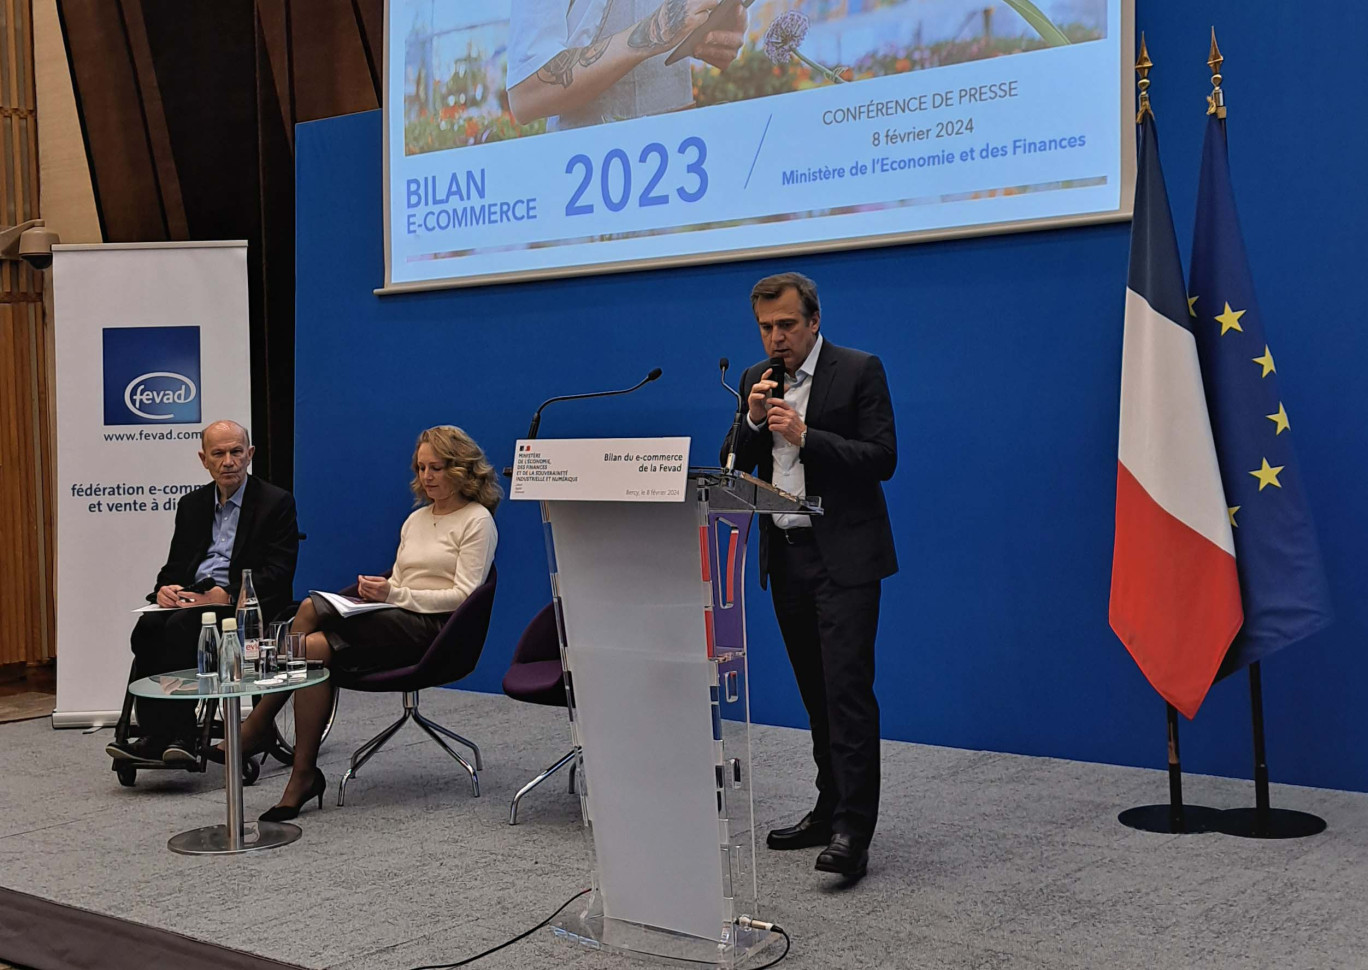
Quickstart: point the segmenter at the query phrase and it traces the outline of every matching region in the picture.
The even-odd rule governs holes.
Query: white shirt
[[[799,458],[801,448],[789,442],[779,432],[772,432],[773,485],[800,498],[806,498],[805,468]],[[786,380],[783,398],[788,405],[794,409],[805,424],[811,391],[811,385],[824,339],[819,333],[811,351],[794,376]],[[774,525],[783,529],[811,527],[811,516],[798,514],[782,514],[773,516]],[[762,430],[751,421],[748,413],[746,419],[751,429],[756,432]]]
[[[586,46],[595,39],[608,0],[522,0],[514,0],[508,41],[506,87],[511,88],[535,73],[554,56],[567,49]]]
[[[610,37],[628,29],[656,12],[660,0],[551,0],[512,0],[507,55],[506,88],[510,89],[530,77],[561,52],[590,45],[599,37]],[[563,130],[659,114],[694,105],[692,73],[687,59],[666,67],[664,56],[652,56],[632,69],[587,103],[547,119],[547,130]]]

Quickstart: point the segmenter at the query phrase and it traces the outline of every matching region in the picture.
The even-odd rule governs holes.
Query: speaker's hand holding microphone
[[[774,357],[770,360],[768,368],[761,374],[761,379],[754,384],[748,397],[748,412],[752,423],[757,427],[765,428],[770,405],[767,403],[772,397],[782,402],[785,371],[783,358]]]

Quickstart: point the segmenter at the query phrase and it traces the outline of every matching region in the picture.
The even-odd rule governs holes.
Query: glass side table
[[[128,688],[133,695],[162,700],[181,700],[191,702],[216,699],[221,701],[225,741],[225,787],[227,799],[227,824],[201,827],[175,835],[167,843],[171,851],[183,854],[234,854],[278,847],[296,841],[303,832],[298,826],[288,823],[259,822],[243,823],[243,779],[240,724],[242,697],[292,691],[324,682],[330,675],[325,668],[311,668],[304,679],[290,680],[277,684],[260,684],[255,675],[245,675],[240,683],[229,689],[223,688],[216,679],[201,685],[195,669],[180,670],[135,680]]]

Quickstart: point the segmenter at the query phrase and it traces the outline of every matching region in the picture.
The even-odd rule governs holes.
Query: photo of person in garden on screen
[[[407,0],[408,31],[404,43],[404,147],[410,155],[777,95],[1102,40],[1108,36],[1108,0],[724,0],[442,0]],[[695,40],[690,35],[705,22],[708,28]]]
[[[567,12],[565,0],[512,0],[507,76],[508,103],[518,124],[555,117],[554,129],[567,129],[679,110],[694,105],[692,70],[687,56],[665,65],[666,55],[708,20],[719,0],[570,0]],[[729,12],[697,43],[692,56],[723,70],[735,60],[744,41],[747,18],[745,6],[732,4]]]

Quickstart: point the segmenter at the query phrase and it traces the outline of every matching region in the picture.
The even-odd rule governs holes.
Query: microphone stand
[[[730,473],[734,471],[736,438],[739,433],[741,421],[745,412],[745,403],[739,391],[727,384],[725,380],[726,373],[729,366],[729,360],[724,357],[719,360],[719,366],[721,373],[721,383],[723,387],[733,394],[737,402],[737,407],[732,427],[728,439],[729,448],[725,468],[726,472]]]
[[[544,408],[553,403],[565,401],[614,396],[626,394],[633,392],[650,382],[659,378],[663,372],[660,368],[654,368],[645,378],[631,387],[619,390],[592,392],[558,396],[546,400],[538,408],[530,424],[526,438],[533,439],[537,437],[541,415]]]

